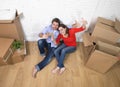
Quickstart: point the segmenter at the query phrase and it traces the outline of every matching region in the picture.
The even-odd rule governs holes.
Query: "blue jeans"
[[[54,52],[55,55],[58,62],[58,65],[57,66],[61,68],[64,67],[63,60],[64,62],[65,56],[68,52],[69,53],[70,53],[76,50],[76,47],[74,46],[66,46],[64,43],[58,47]]]
[[[46,39],[41,39],[39,40],[38,41],[38,47],[41,55],[44,56],[45,56],[45,47],[48,51],[48,53],[51,47],[51,44],[49,43],[47,43]]]
[[[48,50],[50,50],[46,56],[41,62],[36,65],[36,69],[39,71],[45,67],[52,59],[52,58],[54,55],[54,50],[57,48],[52,47]]]

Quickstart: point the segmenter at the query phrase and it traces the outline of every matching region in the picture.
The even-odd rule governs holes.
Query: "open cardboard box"
[[[110,45],[110,44],[99,41],[98,41],[96,45],[94,45],[94,50],[93,48],[90,54],[89,58],[86,64],[85,65],[90,68],[101,73],[105,73],[106,72],[118,61],[119,61],[118,56],[120,52],[120,48],[116,46]]]
[[[112,44],[120,43],[120,34],[116,31],[115,27],[116,25],[118,29],[120,25],[119,26],[120,23],[116,22],[118,23],[116,24],[117,23],[111,20],[110,20],[100,17],[99,16],[95,27],[92,33],[92,35],[91,35],[95,43],[97,40],[100,40],[104,42],[106,42]]]
[[[120,47],[120,34],[114,30],[116,29],[113,27],[115,26],[115,22],[114,22],[110,20],[108,20],[104,18],[99,17],[93,32],[91,35],[87,32],[84,33],[83,36],[84,49],[90,50],[87,56],[89,59],[87,62],[85,62],[88,67],[92,68],[97,71],[103,73],[107,72],[109,68],[110,69],[118,60],[116,55],[120,53],[116,50],[116,46],[119,47]],[[98,41],[102,41],[109,44],[106,44],[108,45],[101,43],[97,43]],[[96,43],[98,44],[97,46],[92,43]],[[90,46],[92,47],[93,45],[93,47],[91,50]],[[103,45],[101,46],[98,45]],[[104,69],[103,67],[104,65]],[[113,45],[110,45],[111,44]],[[113,49],[110,49],[111,48]],[[109,62],[106,62],[107,61]]]
[[[15,19],[11,20],[2,20],[4,19],[0,20],[0,37],[12,38],[17,40],[21,40],[21,41],[25,40],[23,31],[22,26],[20,20],[20,16],[16,10]]]
[[[0,20],[0,37],[11,38],[16,40],[20,40],[24,46],[24,51],[25,55],[27,52],[26,47],[26,43],[25,39],[24,34],[20,20],[20,18],[21,14],[18,14],[17,9],[15,13],[15,18],[11,20],[2,20],[4,19]]]

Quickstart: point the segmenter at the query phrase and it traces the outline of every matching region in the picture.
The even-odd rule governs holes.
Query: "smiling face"
[[[66,28],[60,27],[59,28],[60,34],[65,35],[66,33]]]
[[[52,23],[52,28],[55,30],[57,30],[59,26],[59,23],[55,22]]]

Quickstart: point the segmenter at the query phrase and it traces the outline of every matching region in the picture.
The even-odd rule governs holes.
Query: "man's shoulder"
[[[47,29],[52,29],[52,26],[50,25],[44,27]]]

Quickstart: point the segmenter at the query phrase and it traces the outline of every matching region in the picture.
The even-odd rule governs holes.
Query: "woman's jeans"
[[[64,43],[61,45],[56,49],[55,49],[54,53],[56,58],[58,62],[58,65],[57,66],[61,68],[64,67],[63,61],[64,63],[65,55],[68,53],[70,53],[76,50],[76,47],[74,46],[66,46]]]

